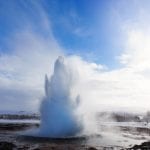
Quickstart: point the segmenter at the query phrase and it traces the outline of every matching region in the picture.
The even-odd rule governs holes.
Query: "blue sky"
[[[37,110],[44,95],[44,78],[45,74],[52,75],[53,71],[53,65],[55,61],[60,55],[65,56],[67,62],[77,71],[80,78],[77,82],[79,93],[90,106],[94,104],[99,108],[103,106],[124,107],[146,107],[146,103],[150,104],[148,100],[150,97],[149,90],[150,92],[150,58],[149,60],[150,52],[150,4],[150,0],[73,0],[9,0],[5,1],[0,0],[0,5],[0,104],[0,110],[9,110],[13,109],[26,110]],[[91,98],[93,102],[91,105]],[[83,80],[85,82],[79,82]]]
[[[104,64],[111,68],[114,68],[119,66],[115,57],[115,56],[121,52],[122,48],[118,41],[120,38],[120,33],[118,23],[118,18],[113,13],[113,11],[119,2],[118,0],[101,1],[97,0],[91,0],[87,2],[86,0],[66,0],[36,1],[21,1],[23,0],[15,1],[8,1],[1,1],[0,20],[1,27],[0,30],[0,39],[1,51],[10,53],[8,52],[12,50],[8,46],[7,39],[16,33],[23,29],[32,24],[32,30],[38,34],[45,37],[48,36],[47,30],[44,30],[42,26],[43,13],[45,13],[50,22],[51,26],[52,33],[58,42],[64,49],[67,54],[76,54],[81,56],[86,60]],[[42,11],[38,9],[42,9]]]

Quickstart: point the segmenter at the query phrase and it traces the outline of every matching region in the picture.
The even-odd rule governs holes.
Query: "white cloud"
[[[81,112],[84,113],[89,113],[97,111],[112,111],[110,110],[121,111],[144,111],[148,110],[150,102],[149,101],[150,96],[149,92],[150,88],[150,78],[146,77],[144,76],[146,75],[135,71],[134,69],[126,66],[126,67],[120,69],[112,70],[113,71],[105,70],[102,65],[100,70],[98,65],[94,65],[81,59],[82,58],[75,56],[71,56],[73,57],[68,57],[66,58],[69,65],[72,69],[73,73],[74,86],[72,90],[73,95],[75,96],[79,94],[81,99]]]
[[[127,61],[127,63],[124,68],[110,71],[108,69],[106,70],[104,66],[93,63],[87,62],[83,60],[78,56],[71,56],[66,58],[66,60],[71,68],[72,68],[73,74],[74,87],[72,91],[74,95],[80,94],[81,99],[82,109],[86,112],[96,111],[115,110],[135,110],[139,110],[145,108],[144,111],[147,110],[150,103],[149,100],[150,96],[149,92],[150,88],[150,79],[147,74],[148,67],[144,68],[145,72],[141,72],[141,70],[137,69],[138,63],[140,66],[143,62],[142,56],[144,60],[148,59],[147,45],[146,48],[146,52],[140,57],[140,52],[142,53],[134,40],[132,45],[134,50],[134,44],[135,46],[135,51],[139,51],[139,56],[131,52],[125,51],[131,57],[131,61]],[[22,32],[14,37],[21,35],[22,39],[14,38],[17,45],[14,46],[15,49],[12,54],[2,54],[0,58],[0,89],[1,101],[5,101],[4,105],[0,107],[10,109],[9,103],[13,103],[11,109],[19,106],[19,109],[25,108],[26,109],[37,109],[40,101],[43,94],[43,89],[44,77],[45,73],[52,74],[53,63],[57,56],[62,54],[61,48],[57,45],[56,41],[50,40],[44,40],[39,36],[31,32]],[[142,43],[147,41],[143,39]],[[54,43],[56,44],[50,44],[50,42]],[[24,107],[21,107],[23,103]]]
[[[0,60],[0,83],[1,92],[1,101],[5,100],[7,104],[7,100],[8,102],[12,99],[12,103],[16,104],[16,106],[18,106],[18,102],[22,101],[23,103],[27,100],[26,104],[30,103],[28,104],[31,109],[33,107],[29,104],[36,103],[41,99],[39,97],[43,94],[43,90],[44,76],[47,73],[51,74],[52,70],[52,67],[55,59],[60,55],[62,55],[61,49],[58,45],[55,40],[50,38],[46,39],[45,39],[37,34],[32,32],[33,31],[24,31],[20,33],[18,33],[12,38],[13,46],[11,44],[12,52],[13,53],[6,54],[8,53],[2,54],[1,53]],[[0,109],[5,108],[6,109],[10,107],[9,104],[4,108],[3,105]],[[35,106],[35,109],[37,109],[37,106]],[[13,91],[13,95],[11,94]],[[33,94],[31,93],[35,93],[35,95]],[[15,109],[15,106],[14,108],[11,109]],[[6,95],[7,92],[7,97]]]
[[[22,22],[18,22],[21,24],[22,28],[16,29],[14,33],[7,37],[7,46],[10,52],[4,51],[0,56],[0,101],[1,105],[0,106],[0,110],[4,109],[5,110],[23,110],[21,109],[30,110],[38,110],[38,105],[40,101],[43,94],[44,76],[46,73],[51,74],[54,61],[59,55],[63,55],[62,49],[58,44],[52,33],[50,24],[51,25],[46,13],[41,6],[37,3],[31,2],[33,9],[37,11],[36,17],[41,21],[38,23],[36,23],[36,27],[40,28],[42,32],[37,32],[35,29],[35,24],[32,20],[32,17],[28,16],[24,19],[26,22],[25,26]],[[21,3],[29,10],[28,3]],[[25,13],[22,9],[22,13]]]
[[[128,32],[127,45],[126,43],[126,48],[125,52],[121,55],[121,62],[125,62],[128,67],[132,67],[137,70],[140,71],[142,71],[146,69],[150,69],[150,58],[149,60],[150,54],[150,39],[149,32],[148,30],[146,34],[144,31],[135,30]]]

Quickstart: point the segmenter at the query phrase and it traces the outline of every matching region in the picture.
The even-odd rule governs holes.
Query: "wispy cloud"
[[[0,92],[0,102],[4,101],[3,105],[0,109],[10,109],[10,103],[15,105],[11,105],[11,109],[31,109],[37,110],[38,106],[32,107],[39,102],[40,98],[43,93],[43,83],[45,73],[51,73],[52,65],[57,57],[62,54],[62,50],[55,39],[52,33],[51,28],[50,22],[42,6],[35,2],[30,3],[23,3],[25,10],[22,10],[24,14],[27,7],[28,11],[31,6],[32,11],[37,11],[36,17],[38,18],[39,22],[33,23],[31,20],[32,17],[26,14],[27,15],[25,19],[26,21],[25,25],[21,22],[18,23],[23,27],[15,31],[15,33],[11,34],[7,38],[7,45],[9,52],[5,51],[1,53],[0,58]],[[40,28],[40,32],[35,30],[35,23],[37,28]],[[25,105],[21,108],[21,103]],[[19,105],[20,108],[16,107]]]

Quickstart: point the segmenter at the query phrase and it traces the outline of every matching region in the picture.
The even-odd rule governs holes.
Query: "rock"
[[[130,150],[140,150],[138,149],[143,150],[149,150],[150,148],[150,142],[145,142],[140,145],[135,145],[131,148],[128,149]]]
[[[17,150],[28,150],[29,148],[29,146],[24,145],[22,146],[17,147]]]
[[[1,141],[0,144],[0,150],[12,150],[17,146],[15,145],[14,144],[9,142]]]
[[[98,150],[94,147],[89,147],[88,150]]]

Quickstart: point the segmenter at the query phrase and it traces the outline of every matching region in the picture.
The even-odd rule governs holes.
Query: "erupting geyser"
[[[74,136],[78,134],[81,130],[81,126],[75,113],[77,106],[78,96],[74,102],[73,99],[72,101],[70,92],[72,84],[72,78],[71,71],[67,65],[65,64],[64,59],[63,57],[59,57],[56,61],[54,67],[54,72],[49,81],[47,74],[45,77],[45,96],[42,102],[41,107],[41,123],[39,133],[40,136],[49,137],[56,137],[54,138],[61,137]]]

